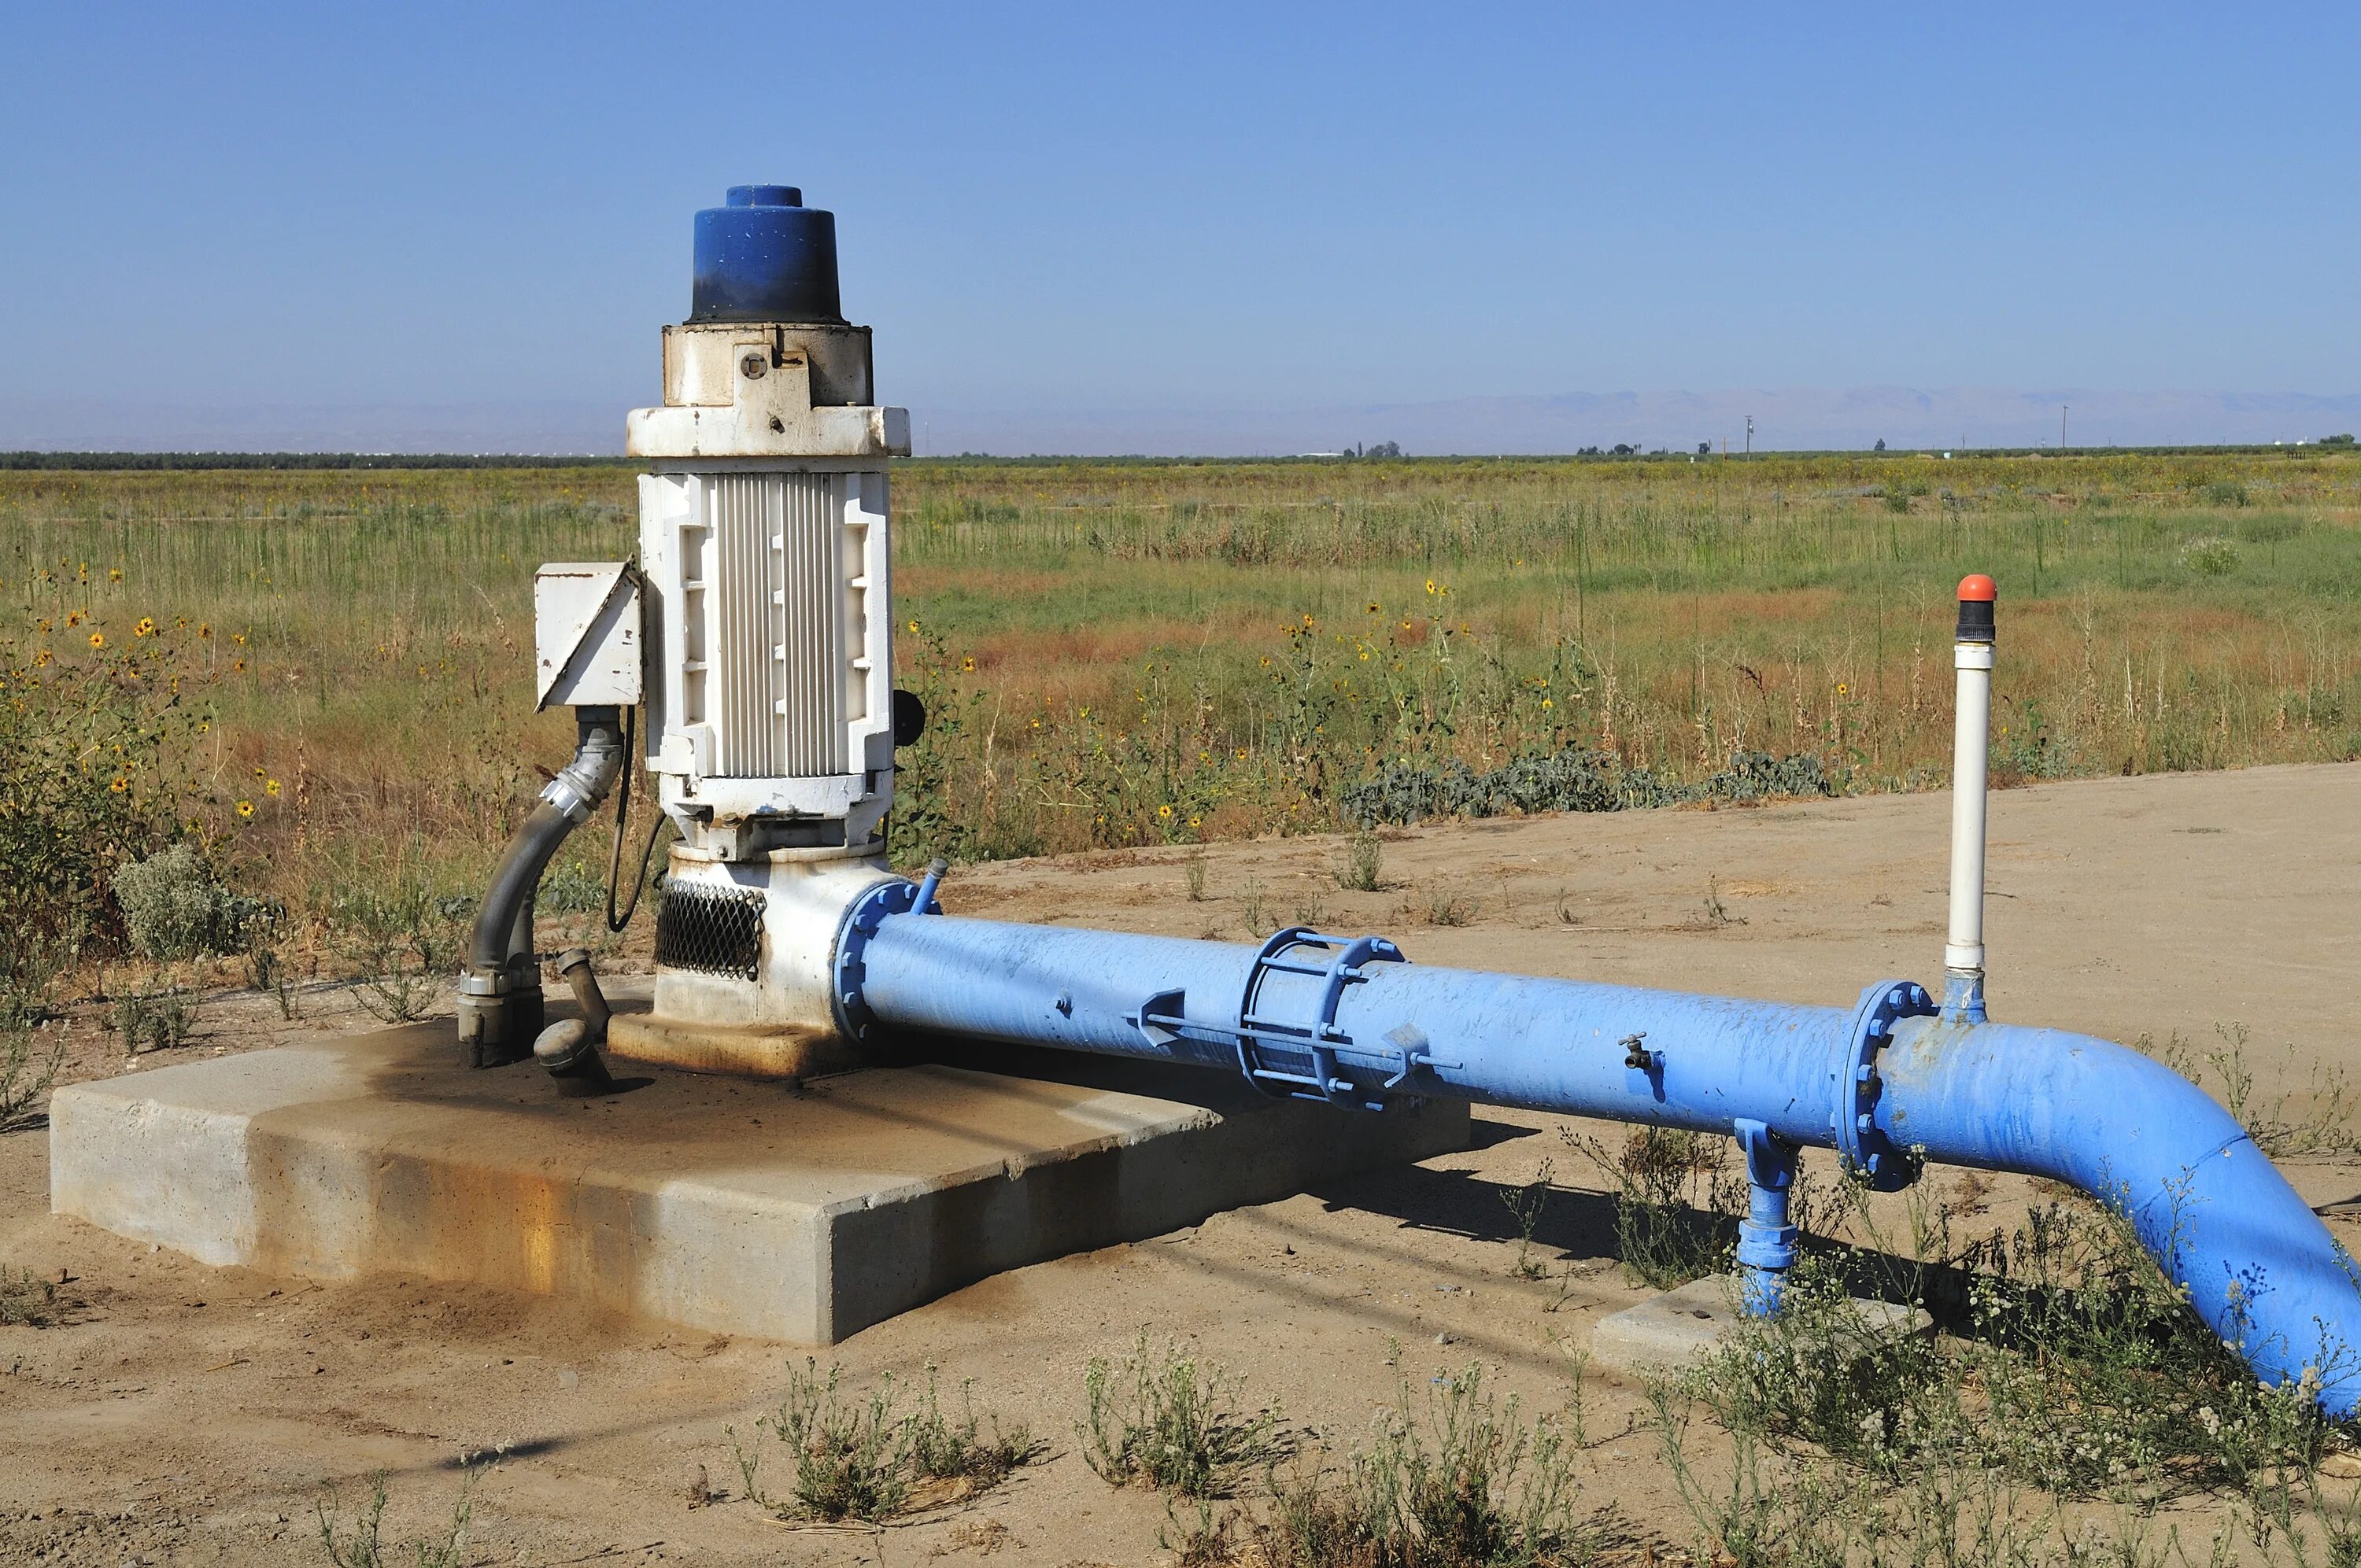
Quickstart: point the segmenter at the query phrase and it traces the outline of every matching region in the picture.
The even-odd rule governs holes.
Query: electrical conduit
[[[543,1026],[538,969],[533,940],[533,899],[541,879],[566,836],[593,814],[620,774],[624,758],[619,709],[609,707],[577,707],[578,739],[576,755],[544,788],[534,807],[514,834],[494,874],[471,936],[467,963],[460,981],[458,1034],[462,1060],[467,1066],[486,1067],[521,1058]]]

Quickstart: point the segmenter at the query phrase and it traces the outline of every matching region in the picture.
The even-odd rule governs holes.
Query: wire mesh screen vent
[[[760,891],[666,883],[657,915],[655,948],[657,962],[664,967],[730,976],[752,981],[759,978],[764,895]]]

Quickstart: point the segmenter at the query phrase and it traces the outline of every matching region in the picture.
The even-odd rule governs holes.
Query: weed
[[[370,887],[347,890],[335,897],[332,906],[346,959],[356,972],[350,986],[357,1002],[373,1015],[388,1023],[408,1023],[424,1016],[445,989],[461,956],[463,921],[473,913],[467,898],[438,895],[419,883],[399,880],[386,892]]]
[[[382,1539],[382,1521],[389,1499],[386,1472],[372,1475],[368,1498],[357,1509],[348,1530],[345,1527],[341,1496],[332,1485],[315,1500],[314,1510],[323,1551],[333,1568],[391,1568],[405,1562],[412,1568],[459,1568],[467,1561],[466,1541],[472,1518],[475,1489],[484,1471],[480,1468],[469,1470],[447,1522],[438,1534],[395,1544]]]
[[[1942,466],[1942,505],[1886,510],[1934,487],[1913,455],[1767,458],[1744,469],[1631,459],[1328,464],[919,464],[896,493],[895,587],[919,632],[897,636],[895,680],[927,699],[928,732],[901,754],[889,844],[901,863],[1334,829],[1394,819],[1941,786],[1949,763],[1949,715],[1915,676],[1948,589],[1971,565],[2075,607],[2074,635],[2029,640],[2012,656],[2012,690],[2045,713],[2044,766],[2081,773],[2343,759],[2361,709],[2361,532],[2344,525],[2356,463],[2346,446],[2276,453],[2010,456],[1960,454]],[[335,936],[324,889],[384,842],[417,832],[439,884],[474,886],[567,737],[531,722],[530,562],[599,552],[635,504],[626,469],[0,473],[0,591],[20,632],[0,640],[0,671],[30,708],[0,714],[0,982],[14,974],[20,938],[66,965],[119,945],[112,866],[186,836],[269,877],[303,932]],[[230,788],[189,798],[188,731],[211,719],[207,762]],[[2236,568],[2215,576],[2180,564],[2183,548],[2215,535],[2238,541]],[[1874,608],[1925,604],[1919,632],[1859,637]],[[1159,642],[1175,592],[1199,607],[1200,635]],[[551,886],[552,913],[589,891],[566,861]],[[121,584],[60,563],[103,558],[124,568]],[[122,743],[135,768],[73,767]],[[2088,504],[2061,529],[2052,498]],[[107,617],[105,650],[83,641]]]
[[[1951,1253],[1945,1212],[1913,1212],[1907,1240],[1883,1235],[1859,1190],[1848,1189],[1866,1245],[1809,1252],[1792,1273],[1781,1314],[1745,1321],[1716,1359],[1655,1398],[1657,1423],[1675,1484],[1713,1551],[1741,1563],[1883,1562],[1890,1544],[1910,1544],[1913,1562],[2031,1563],[2178,1560],[2178,1537],[2157,1538],[2146,1521],[2163,1503],[2196,1492],[2227,1496],[2268,1562],[2275,1541],[2301,1563],[2317,1547],[2334,1563],[2361,1533],[2348,1498],[2322,1486],[2320,1468],[2333,1435],[2307,1386],[2264,1388],[2158,1271],[2125,1218],[2094,1204],[2038,1205],[2022,1227]],[[1947,1271],[1959,1284],[1946,1294],[1964,1338],[1899,1333],[1854,1310],[1848,1292],[1869,1275],[1901,1299],[1923,1299]],[[1726,1483],[1706,1483],[1687,1458],[1687,1411],[1704,1409],[1730,1437],[1735,1459]],[[2085,1538],[2057,1508],[2058,1500],[2104,1499],[2121,1511],[2117,1529]],[[2218,1530],[2210,1562],[2226,1562]]]
[[[17,565],[4,575],[30,595],[43,575],[60,605],[50,616],[14,615],[0,640],[0,674],[9,696],[0,706],[0,992],[36,992],[89,946],[103,953],[122,948],[122,916],[114,888],[121,862],[161,842],[202,807],[192,791],[190,762],[201,724],[192,698],[211,682],[203,670],[185,667],[196,640],[158,630],[151,618],[142,632],[120,622],[104,627],[88,607],[87,567],[27,572]]]
[[[1291,918],[1294,924],[1316,929],[1324,923],[1328,912],[1324,901],[1316,891],[1305,894],[1294,906]]]
[[[851,1518],[873,1521],[901,1510],[910,1494],[912,1437],[908,1421],[895,1418],[894,1384],[889,1375],[865,1401],[848,1401],[840,1391],[840,1369],[832,1365],[823,1378],[808,1358],[803,1369],[790,1369],[787,1392],[779,1408],[756,1424],[786,1446],[795,1465],[792,1499],[784,1507],[756,1486],[754,1469],[741,1460],[746,1496],[773,1511],[825,1521]]]
[[[1511,1272],[1517,1277],[1532,1280],[1541,1279],[1547,1270],[1531,1257],[1532,1238],[1547,1203],[1555,1174],[1554,1159],[1543,1159],[1532,1180],[1519,1187],[1502,1190],[1499,1196],[1517,1224],[1519,1249]]]
[[[2223,1107],[2250,1134],[2258,1148],[2273,1157],[2361,1152],[2361,1135],[2353,1128],[2354,1091],[2344,1065],[2314,1058],[2302,1091],[2285,1091],[2265,1102],[2255,1099],[2256,1072],[2247,1054],[2251,1031],[2241,1022],[2214,1025],[2217,1046],[2202,1049],[2175,1032],[2158,1047],[2148,1035],[2140,1036],[2134,1045],[2204,1088],[2209,1069],[2219,1089]],[[2300,1054],[2292,1041],[2282,1046],[2282,1055],[2291,1069]]]
[[[874,1522],[903,1512],[973,1496],[996,1485],[1042,1452],[1022,1425],[1003,1432],[996,1417],[980,1418],[973,1407],[972,1384],[961,1384],[961,1412],[955,1420],[943,1413],[935,1367],[928,1365],[926,1388],[917,1409],[902,1410],[902,1387],[887,1373],[865,1399],[851,1398],[841,1387],[841,1369],[832,1365],[823,1376],[809,1357],[800,1368],[790,1366],[785,1394],[777,1409],[758,1420],[753,1442],[741,1441],[733,1428],[727,1433],[741,1481],[741,1496],[782,1517],[832,1522],[852,1519]],[[766,1494],[760,1482],[764,1432],[785,1446],[794,1467],[791,1494],[783,1499]]]
[[[62,1321],[66,1307],[60,1299],[60,1285],[24,1270],[0,1267],[0,1326],[23,1326],[39,1328],[52,1326]]]
[[[112,1012],[112,1021],[128,1056],[179,1047],[185,1043],[194,1024],[194,1008],[184,994],[168,987],[155,990],[134,989],[116,997]]]
[[[1279,1431],[1280,1413],[1274,1405],[1248,1411],[1240,1406],[1242,1382],[1214,1364],[1182,1354],[1170,1341],[1152,1349],[1143,1330],[1132,1353],[1119,1364],[1093,1357],[1084,1374],[1088,1414],[1077,1429],[1087,1464],[1110,1485],[1142,1485],[1186,1498],[1202,1499],[1227,1497],[1244,1474],[1285,1458],[1290,1448]]]
[[[1193,903],[1202,903],[1207,900],[1208,871],[1207,858],[1200,850],[1190,854],[1184,861],[1184,875],[1188,899]]]
[[[1383,849],[1381,841],[1373,831],[1363,829],[1349,840],[1345,861],[1336,873],[1338,886],[1346,891],[1371,893],[1381,891],[1384,885],[1382,879]]]
[[[1424,901],[1422,913],[1425,923],[1432,926],[1455,927],[1469,925],[1475,916],[1477,906],[1474,901],[1448,889],[1442,889],[1430,894]]]
[[[941,1411],[935,1367],[929,1363],[923,1406],[910,1417],[910,1456],[913,1472],[920,1480],[953,1484],[963,1497],[989,1489],[1042,1453],[1044,1446],[1032,1438],[1028,1428],[1020,1424],[1003,1431],[996,1416],[980,1418],[973,1406],[973,1379],[963,1380],[960,1389],[961,1413],[954,1420]],[[987,1419],[993,1431],[987,1439],[981,1429]]]
[[[1727,764],[1692,785],[1661,775],[1651,767],[1629,765],[1608,752],[1578,744],[1553,751],[1528,752],[1481,773],[1456,760],[1435,765],[1402,758],[1385,765],[1376,776],[1345,791],[1340,807],[1349,819],[1363,823],[1408,823],[1436,817],[1490,817],[1510,811],[1605,812],[1706,800],[1756,801],[1777,795],[1823,796],[1835,789],[1819,758],[1801,753],[1780,758],[1759,752],[1733,753]]]
[[[1727,1177],[1728,1142],[1712,1135],[1653,1126],[1631,1127],[1620,1149],[1610,1149],[1595,1135],[1562,1128],[1561,1138],[1615,1182],[1618,1255],[1631,1279],[1663,1290],[1725,1267],[1734,1243],[1735,1224],[1730,1213],[1743,1190],[1742,1179]]]
[[[1710,875],[1701,912],[1700,924],[1704,929],[1716,929],[1746,923],[1744,917],[1731,916],[1719,894],[1718,877]]]
[[[270,992],[275,991],[282,977],[283,956],[277,944],[266,938],[256,942],[244,954],[246,975],[249,988],[258,992]]]
[[[1347,1453],[1336,1485],[1325,1465],[1299,1465],[1291,1474],[1271,1473],[1268,1517],[1248,1526],[1259,1560],[1274,1568],[1521,1568],[1589,1561],[1599,1542],[1601,1520],[1578,1509],[1574,1448],[1561,1423],[1551,1418],[1527,1419],[1514,1395],[1500,1399],[1486,1385],[1482,1369],[1472,1365],[1414,1397],[1406,1384],[1378,1420],[1369,1442]]]
[[[47,1094],[64,1061],[65,1043],[62,1032],[53,1032],[46,1027],[0,1025],[0,1133],[10,1129],[27,1119]]]
[[[283,1021],[293,1022],[302,1018],[301,992],[298,987],[281,972],[273,972],[269,987],[269,991]]]
[[[1249,936],[1258,938],[1266,936],[1275,929],[1265,903],[1266,890],[1258,879],[1247,877],[1241,890],[1241,922]]]

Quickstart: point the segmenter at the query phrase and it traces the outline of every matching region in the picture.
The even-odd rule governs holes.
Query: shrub
[[[874,1522],[910,1509],[966,1499],[990,1488],[1041,1453],[1041,1447],[1022,1425],[1003,1431],[996,1418],[979,1417],[972,1404],[972,1384],[961,1384],[961,1414],[954,1420],[942,1410],[935,1367],[929,1364],[922,1402],[909,1412],[901,1410],[901,1387],[888,1373],[864,1401],[846,1398],[840,1368],[833,1365],[824,1376],[808,1357],[802,1367],[789,1369],[787,1392],[776,1410],[758,1420],[755,1442],[743,1445],[730,1433],[744,1497],[781,1517],[831,1522],[852,1519]],[[792,1495],[785,1499],[765,1494],[760,1482],[764,1432],[786,1446],[795,1470]],[[988,1439],[982,1431],[987,1418],[993,1430]]]
[[[357,1002],[373,1015],[388,1023],[407,1023],[424,1016],[457,969],[476,903],[470,897],[440,894],[397,867],[389,888],[369,885],[340,891],[328,901],[341,954],[353,971],[352,990]]]
[[[113,1021],[128,1055],[174,1048],[184,1044],[194,1024],[194,1009],[181,993],[166,989],[154,991],[134,990],[116,998],[113,1013]]]
[[[2184,568],[2207,576],[2223,576],[2235,569],[2239,563],[2238,546],[2231,540],[2223,536],[2206,535],[2190,539],[2181,548],[2179,560]]]
[[[1141,1485],[1189,1498],[1226,1497],[1244,1473],[1284,1457],[1289,1446],[1277,1431],[1281,1414],[1272,1406],[1248,1411],[1240,1406],[1242,1382],[1216,1365],[1181,1354],[1170,1342],[1152,1350],[1143,1330],[1132,1354],[1119,1365],[1093,1357],[1085,1372],[1087,1416],[1078,1430],[1088,1464],[1113,1486]]]
[[[116,860],[159,842],[195,803],[181,772],[179,745],[203,721],[185,707],[168,655],[144,636],[111,640],[73,611],[64,630],[45,619],[31,640],[0,637],[0,994],[22,1010],[44,994],[56,973],[71,963],[90,938],[116,937],[110,886]]]
[[[1182,1563],[1253,1563],[1270,1568],[1557,1568],[1594,1561],[1609,1541],[1604,1517],[1581,1512],[1574,1470],[1580,1440],[1569,1423],[1549,1416],[1529,1420],[1514,1395],[1501,1399],[1487,1387],[1481,1368],[1472,1365],[1415,1397],[1405,1383],[1365,1444],[1348,1451],[1340,1471],[1322,1464],[1269,1474],[1267,1505],[1218,1519],[1205,1506],[1176,1543]]]
[[[0,1133],[10,1129],[25,1120],[47,1092],[64,1059],[64,1035],[36,1029],[18,1022],[0,1024]]]
[[[130,947],[143,957],[161,962],[246,950],[269,923],[275,912],[266,900],[236,894],[215,878],[196,845],[183,839],[144,859],[122,866],[115,872],[114,892]]]
[[[1697,784],[1665,780],[1648,768],[1628,767],[1606,752],[1574,745],[1551,753],[1524,755],[1480,773],[1455,759],[1438,766],[1405,758],[1389,762],[1373,778],[1346,788],[1339,799],[1343,815],[1368,829],[1380,823],[1407,824],[1433,817],[1490,817],[1509,812],[1598,812],[1679,804],[1708,799],[1746,803],[1776,796],[1826,796],[1835,792],[1825,767],[1817,757],[1743,751]]]

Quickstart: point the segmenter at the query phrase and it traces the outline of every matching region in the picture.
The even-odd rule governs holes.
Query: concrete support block
[[[1373,1115],[1264,1098],[1220,1073],[1041,1053],[964,1053],[944,1062],[864,1069],[796,1085],[707,1077],[616,1060],[621,1093],[571,1101],[530,1063],[476,1072],[452,1066],[446,1022],[142,1071],[57,1091],[50,1118],[53,1211],[203,1259],[324,1279],[393,1273],[566,1296],[713,1331],[825,1344],[996,1272],[1077,1251],[1150,1236],[1360,1170],[1466,1146],[1466,1105],[1438,1102]]]
[[[1743,1321],[1738,1306],[1738,1280],[1734,1275],[1704,1277],[1600,1320],[1592,1332],[1593,1364],[1600,1368],[1640,1378],[1673,1376],[1704,1365],[1729,1345]],[[1931,1332],[1932,1320],[1922,1309],[1856,1298],[1850,1302],[1864,1328],[1864,1342]]]

